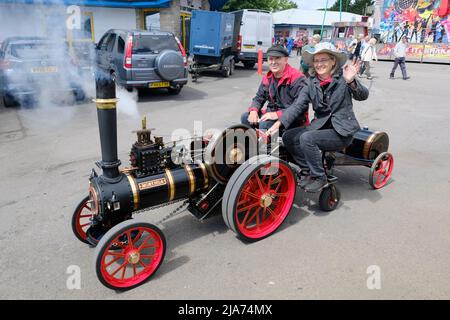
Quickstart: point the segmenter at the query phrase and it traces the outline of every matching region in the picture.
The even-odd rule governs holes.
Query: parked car
[[[67,46],[64,42],[59,43],[46,38],[38,37],[9,37],[4,40],[0,47],[0,95],[2,95],[5,107],[9,107],[21,102],[32,100],[39,97],[44,92],[58,95],[63,92],[73,94],[76,100],[83,100],[85,95],[77,76],[78,68],[72,64]]]
[[[135,89],[154,88],[167,88],[170,94],[179,94],[184,85],[188,82],[187,71],[187,61],[185,51],[179,40],[171,32],[135,30],[110,30],[105,33],[96,46],[96,62],[97,68],[109,74],[111,74],[117,85],[124,87],[129,90]]]

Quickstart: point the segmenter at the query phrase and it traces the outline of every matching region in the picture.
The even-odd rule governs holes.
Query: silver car
[[[135,89],[158,88],[167,88],[170,94],[179,94],[183,86],[188,82],[186,53],[180,42],[172,33],[168,32],[133,30],[118,30],[112,29],[105,33],[96,46],[96,67],[106,73],[111,75],[117,84],[129,90]]]

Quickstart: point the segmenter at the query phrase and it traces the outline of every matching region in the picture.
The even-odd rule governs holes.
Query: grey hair
[[[340,70],[337,59],[334,55],[327,53],[327,54],[335,63],[335,64],[331,71],[332,76],[336,75]],[[309,70],[308,68],[308,73],[312,76],[316,76],[316,71],[314,67],[315,66],[310,66]]]

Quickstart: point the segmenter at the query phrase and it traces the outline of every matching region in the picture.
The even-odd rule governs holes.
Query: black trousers
[[[405,61],[405,58],[403,57],[401,58],[395,58],[393,69],[391,70],[390,77],[394,77],[394,75],[398,65],[400,65],[401,70],[403,78],[405,79],[407,76]]]
[[[326,175],[322,160],[322,151],[339,151],[351,144],[353,138],[352,136],[346,137],[342,136],[332,128],[317,130],[309,130],[308,127],[300,127],[298,128],[293,128],[286,131],[283,136],[283,144],[294,160],[300,167],[303,172],[309,172],[310,175],[315,178],[319,178]]]

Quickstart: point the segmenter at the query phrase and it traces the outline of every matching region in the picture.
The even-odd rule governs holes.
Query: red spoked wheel
[[[369,178],[369,184],[375,189],[379,189],[383,187],[387,184],[390,179],[394,165],[394,160],[392,154],[387,152],[383,152],[375,159],[371,167]]]
[[[72,230],[76,237],[83,243],[90,244],[87,240],[86,232],[88,228],[89,229],[93,215],[90,204],[88,202],[90,197],[86,196],[77,206],[73,214],[72,219]]]
[[[117,290],[128,290],[143,284],[149,277],[155,273],[161,264],[164,258],[166,246],[165,238],[161,230],[154,225],[142,222],[126,221],[117,225],[108,231],[102,238],[97,246],[95,254],[95,266],[97,277],[106,287]]]
[[[238,170],[227,185],[224,194],[222,205],[222,210],[226,224],[240,237],[248,241],[257,241],[269,236],[277,230],[289,213],[295,197],[296,189],[296,185],[295,176],[290,166],[285,162],[275,157],[265,156],[256,161],[252,158],[242,165],[243,167]]]

